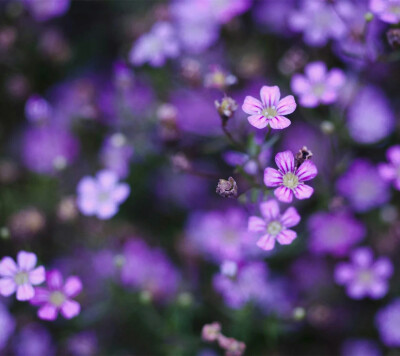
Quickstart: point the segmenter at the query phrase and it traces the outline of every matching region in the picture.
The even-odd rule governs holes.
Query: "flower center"
[[[318,83],[313,86],[313,93],[318,97],[322,96],[324,94],[325,90],[325,85],[322,83]]]
[[[298,177],[294,174],[290,172],[288,173],[286,173],[283,177],[283,185],[291,189],[293,189],[297,187],[299,183],[299,181]]]
[[[109,200],[110,198],[110,196],[108,192],[103,192],[99,193],[98,197],[98,201],[101,202],[105,202]]]
[[[50,296],[50,301],[53,305],[58,307],[62,305],[66,299],[64,294],[63,293],[59,291],[54,291],[56,292],[52,292]]]
[[[272,222],[268,224],[267,229],[268,234],[274,236],[278,235],[281,231],[282,230],[282,226],[280,222],[278,221],[272,221]]]
[[[400,5],[394,4],[390,6],[389,11],[394,14],[396,15],[400,15]]]
[[[266,118],[275,118],[273,117],[277,116],[277,111],[275,107],[273,106],[271,107],[267,107],[262,110],[261,114]]]
[[[369,284],[372,280],[372,275],[370,271],[368,270],[362,270],[359,275],[359,279],[362,283],[367,284]]]
[[[24,272],[19,272],[15,275],[14,280],[17,285],[23,285],[29,282],[29,277],[28,273]]]

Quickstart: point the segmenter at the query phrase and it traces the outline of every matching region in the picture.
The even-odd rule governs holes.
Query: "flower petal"
[[[0,279],[0,294],[7,297],[14,293],[16,289],[16,285],[15,281],[11,278],[5,277],[7,278],[4,278]]]
[[[365,297],[368,292],[365,285],[361,283],[357,282],[353,282],[347,285],[347,293],[351,298],[356,299],[360,299],[364,297]]]
[[[103,219],[104,220],[108,219],[112,217],[118,212],[118,208],[116,204],[113,202],[107,202],[99,205],[97,209],[97,214],[96,214],[99,219]]]
[[[55,320],[57,317],[58,313],[57,308],[53,305],[49,303],[41,307],[38,311],[38,317],[43,320]]]
[[[272,236],[268,234],[267,234],[263,236],[257,241],[257,246],[264,250],[271,250],[274,248],[275,244],[275,237]]]
[[[376,280],[370,285],[368,294],[369,294],[370,297],[374,299],[379,299],[386,295],[387,292],[389,288],[388,285],[387,281],[383,280]]]
[[[393,265],[389,259],[384,257],[383,257],[381,258],[380,258],[375,262],[373,266],[373,270],[375,275],[381,278],[388,278],[392,276],[393,272]]]
[[[263,106],[261,102],[255,98],[251,96],[246,96],[246,97],[242,106],[242,110],[247,114],[251,115],[260,114],[263,108]]]
[[[266,222],[262,219],[260,217],[254,216],[250,216],[248,222],[248,231],[255,232],[261,232],[265,231],[266,227]]]
[[[96,176],[97,179],[100,186],[104,189],[110,189],[114,187],[118,180],[118,177],[116,173],[110,170],[103,170],[99,172],[98,172]]]
[[[28,283],[21,285],[17,286],[16,300],[23,301],[29,300],[34,297],[35,291],[34,293],[34,288],[29,284]]]
[[[42,305],[48,302],[50,297],[50,292],[48,289],[40,287],[36,287],[34,296],[31,300],[30,298],[30,304],[35,305]]]
[[[82,284],[81,280],[77,277],[76,276],[72,276],[67,278],[64,287],[64,291],[67,297],[74,297],[80,293],[82,289]]]
[[[268,120],[263,116],[258,114],[259,115],[253,115],[248,117],[248,120],[251,125],[259,129],[265,128],[268,124]]]
[[[278,203],[275,199],[271,199],[260,204],[260,209],[261,213],[266,220],[269,221],[273,220],[278,218],[280,214],[280,211]]]
[[[124,183],[121,183],[117,185],[117,187],[113,190],[112,194],[112,198],[115,202],[120,203],[121,203],[126,200],[130,193],[130,188],[128,184]]]
[[[309,82],[307,78],[303,75],[299,74],[295,74],[292,78],[291,81],[291,88],[294,93],[298,95],[303,95],[310,92],[311,91],[311,87]]]
[[[288,228],[292,227],[296,225],[300,222],[301,218],[297,211],[294,207],[290,207],[285,211],[280,220],[283,225],[284,226]]]
[[[321,82],[325,80],[327,68],[325,63],[321,61],[318,61],[310,63],[305,67],[305,73],[309,80],[314,83],[319,82]]]
[[[308,94],[302,95],[299,100],[300,104],[304,107],[313,108],[319,105],[319,101],[318,97],[311,93]]]
[[[289,150],[282,152],[278,153],[275,157],[275,161],[280,170],[284,173],[293,172],[294,172],[294,165],[295,167],[294,157],[293,153]]]
[[[278,86],[274,86],[270,87],[268,86],[263,86],[260,91],[260,95],[262,103],[267,107],[277,106],[279,102],[280,96],[280,91]]]
[[[17,273],[18,269],[18,268],[15,262],[12,258],[7,256],[2,259],[0,263],[0,275],[3,276],[13,276]]]
[[[47,284],[50,290],[60,290],[63,286],[63,278],[61,272],[57,270],[52,270],[47,272],[46,277]]]
[[[29,280],[32,285],[37,285],[43,283],[45,280],[45,270],[43,266],[40,266],[36,268],[29,272]]]
[[[311,187],[307,185],[303,184],[299,184],[294,190],[294,194],[297,199],[301,200],[310,198],[314,191],[315,190]]]
[[[355,275],[353,266],[351,264],[347,263],[340,263],[335,267],[334,277],[337,284],[344,285],[352,281]]]
[[[377,166],[379,174],[384,180],[385,180],[389,181],[395,179],[397,175],[397,171],[395,167],[390,164],[385,163],[381,163]]]
[[[292,202],[293,198],[293,194],[292,190],[282,185],[276,189],[275,188],[274,194],[277,199],[283,202],[289,203]]]
[[[287,115],[293,113],[295,110],[297,105],[296,104],[294,97],[291,95],[289,95],[279,101],[279,103],[277,107],[277,111],[279,115]]]
[[[20,251],[17,256],[17,260],[18,266],[21,270],[26,271],[28,271],[32,270],[35,266],[37,262],[37,258],[35,254],[33,253],[28,252],[24,251]]]
[[[346,80],[346,77],[342,70],[335,68],[331,70],[330,71],[326,79],[326,82],[329,87],[336,89],[340,89],[344,84]]]
[[[362,247],[353,251],[351,255],[351,259],[352,261],[356,266],[365,268],[371,266],[373,262],[373,253],[371,249],[367,247]]]
[[[305,160],[296,171],[296,174],[299,179],[300,182],[302,182],[310,180],[314,178],[318,173],[318,171],[316,165],[310,160]]]
[[[78,302],[71,300],[66,300],[61,307],[61,313],[66,319],[70,319],[76,316],[80,313],[80,305]]]
[[[397,167],[399,167],[400,165],[400,145],[396,145],[391,147],[387,150],[386,154],[388,161]]]
[[[82,178],[78,184],[77,189],[78,195],[82,195],[89,196],[87,195],[95,196],[97,193],[97,184],[94,178],[92,177],[87,176],[83,178]]]
[[[283,129],[288,127],[289,125],[290,127],[291,122],[290,120],[283,116],[275,116],[269,120],[270,125],[272,129]]]
[[[264,174],[264,184],[268,187],[275,187],[280,185],[283,181],[283,177],[282,173],[277,170],[269,167],[265,169]]]
[[[286,230],[281,231],[277,237],[277,240],[280,244],[285,245],[291,244],[296,237],[297,237],[297,233],[295,231],[288,229]]]

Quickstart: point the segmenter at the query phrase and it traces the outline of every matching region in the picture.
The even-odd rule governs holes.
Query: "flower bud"
[[[220,336],[221,327],[220,323],[216,322],[212,322],[214,323],[204,325],[202,331],[202,339],[205,341],[212,342],[217,340]]]
[[[298,152],[295,157],[295,163],[296,167],[298,167],[305,161],[311,159],[313,155],[311,151],[309,150],[308,150],[306,146],[303,146]]]
[[[225,337],[224,335],[220,335],[218,338],[218,342],[221,348],[225,349],[226,351],[226,355],[229,356],[240,356],[244,353],[246,346],[244,343],[237,340],[233,338]]]
[[[221,101],[215,101],[215,106],[222,120],[226,121],[231,118],[232,118],[234,114],[238,107],[238,106],[235,100],[230,97],[225,96]]]
[[[238,189],[236,181],[231,177],[229,177],[228,180],[223,179],[219,179],[219,181],[216,190],[217,194],[218,194],[223,197],[228,198],[233,198],[237,197],[238,191]]]
[[[328,135],[332,134],[335,130],[335,128],[332,122],[328,121],[323,121],[320,126],[321,131],[325,134]]]
[[[400,48],[400,28],[391,28],[393,29],[389,29],[386,34],[387,35],[387,39],[390,45],[393,49],[396,49]]]

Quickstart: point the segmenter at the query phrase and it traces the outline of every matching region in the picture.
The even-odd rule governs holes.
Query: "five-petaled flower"
[[[9,296],[16,291],[16,296],[17,300],[22,301],[29,300],[34,297],[35,293],[34,289],[31,285],[38,285],[45,281],[45,270],[43,266],[36,267],[37,259],[36,254],[24,251],[20,251],[17,256],[17,265],[11,257],[4,257],[0,263],[0,294],[4,296]]]
[[[291,95],[287,96],[280,100],[280,89],[276,86],[268,87],[270,86],[263,86],[260,91],[261,101],[251,96],[246,96],[246,97],[242,106],[243,111],[249,115],[248,120],[251,125],[259,129],[265,128],[269,124],[272,129],[283,129],[287,127],[291,124],[291,121],[284,116],[293,113],[296,108],[296,104],[293,96]]]
[[[80,279],[75,276],[71,276],[66,279],[65,283],[63,283],[63,278],[61,274],[58,270],[53,270],[46,273],[47,288],[39,287],[35,288],[35,296],[30,301],[30,303],[40,307],[38,311],[38,317],[44,320],[54,320],[57,318],[59,310],[66,319],[70,319],[76,316],[80,313],[80,304],[77,302],[71,299],[80,293],[82,289],[82,284]]]
[[[258,240],[257,245],[264,250],[271,250],[274,248],[276,239],[282,245],[291,244],[293,240],[297,237],[297,233],[289,228],[298,224],[301,218],[294,207],[288,208],[281,216],[280,212],[278,202],[273,199],[260,204],[260,211],[263,217],[263,218],[256,216],[250,216],[248,223],[248,230],[252,232],[259,232],[263,233],[262,237]]]
[[[387,150],[386,155],[387,159],[390,163],[382,163],[378,165],[378,171],[380,175],[384,180],[388,181],[392,181],[394,186],[398,190],[400,190],[400,145],[394,145]]]
[[[277,187],[274,192],[275,195],[280,201],[290,203],[293,199],[293,194],[298,199],[305,199],[310,198],[313,193],[313,188],[303,183],[312,179],[317,175],[318,171],[314,163],[310,160],[306,160],[298,167],[296,168],[294,154],[290,151],[279,152],[275,157],[275,161],[279,169],[278,170],[269,167],[264,170],[264,182],[267,187]]]

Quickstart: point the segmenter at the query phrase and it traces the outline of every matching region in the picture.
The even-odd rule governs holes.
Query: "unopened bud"
[[[387,31],[387,39],[391,47],[394,49],[400,48],[400,28],[392,28]]]
[[[369,12],[368,12],[364,15],[365,21],[369,22],[373,20],[374,16],[373,13]]]
[[[212,322],[214,323],[204,325],[202,331],[202,338],[204,341],[211,342],[215,341],[219,338],[221,330],[221,326],[220,323],[216,322]]]
[[[320,126],[321,131],[325,134],[328,135],[332,134],[335,130],[335,128],[332,122],[328,121],[323,121]]]
[[[306,315],[306,310],[302,307],[296,307],[293,311],[293,319],[297,321],[300,321],[304,319]]]
[[[118,254],[114,256],[113,262],[116,268],[122,268],[125,264],[126,260],[124,256],[120,254]]]
[[[172,164],[174,169],[185,172],[190,171],[192,168],[192,166],[185,154],[180,152],[181,153],[176,153],[176,154],[172,156],[171,161]]]
[[[311,159],[313,155],[311,151],[305,146],[303,146],[298,152],[295,157],[295,163],[296,167],[298,167],[304,162],[307,160]]]
[[[150,304],[152,301],[152,296],[150,292],[146,290],[142,291],[141,291],[139,295],[139,300],[140,298],[141,303],[146,304]]]
[[[179,305],[183,307],[187,307],[191,305],[193,301],[193,298],[191,294],[187,292],[182,292],[184,293],[179,294],[177,301],[178,301]]]
[[[231,177],[229,177],[228,180],[223,179],[219,179],[219,181],[216,190],[217,194],[218,194],[223,197],[228,198],[233,198],[237,197],[238,191],[238,189],[236,181]]]
[[[221,118],[225,121],[231,118],[234,114],[238,107],[238,106],[235,100],[230,97],[225,96],[221,101],[216,100],[215,102],[215,106]]]
[[[0,230],[0,238],[4,239],[8,239],[10,236],[10,232],[8,228],[6,227],[1,227]]]

